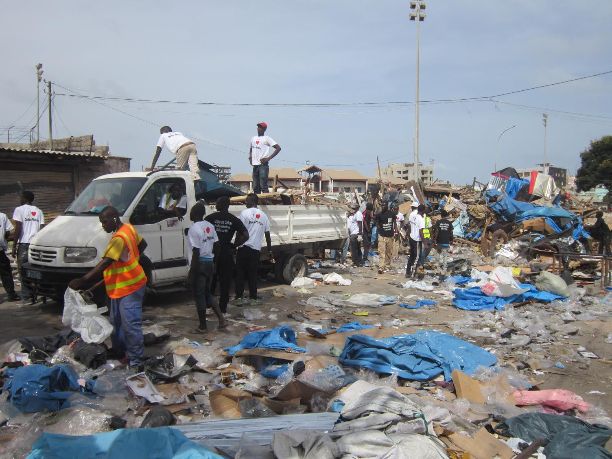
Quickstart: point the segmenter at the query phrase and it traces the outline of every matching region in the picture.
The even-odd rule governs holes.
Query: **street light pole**
[[[40,132],[39,128],[40,116],[40,83],[42,80],[42,76],[44,71],[42,69],[43,64],[39,63],[35,66],[36,71],[37,81],[37,106],[36,135],[36,140],[38,144],[40,140]]]
[[[547,151],[547,126],[548,114],[544,113],[543,114],[544,136],[544,155],[543,172],[544,174],[548,174],[549,166],[548,168]]]
[[[420,22],[424,22],[426,15],[425,13],[426,5],[423,0],[410,1],[410,9],[412,10],[410,14],[410,20],[416,22],[416,86],[415,109],[415,126],[414,149],[414,167],[415,181],[420,181],[419,164],[419,116],[420,94]]]
[[[7,130],[7,143],[10,143],[10,130],[16,126],[13,125],[11,126],[9,126]]]
[[[497,148],[499,154],[500,146],[500,141],[503,135],[510,130],[516,127],[516,125],[512,125],[501,132],[498,137],[497,142]],[[495,156],[494,168],[494,172],[497,172],[497,163],[496,165],[497,153]]]

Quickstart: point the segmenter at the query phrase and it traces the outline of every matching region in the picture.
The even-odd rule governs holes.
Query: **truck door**
[[[160,178],[151,184],[134,210],[130,222],[136,226],[138,232],[146,239],[148,246],[145,253],[152,260],[154,272],[154,282],[162,281],[170,278],[183,276],[186,264],[183,227],[186,210],[185,181],[181,178]],[[176,194],[176,187],[180,190],[182,198],[174,199],[171,194]],[[184,208],[178,207],[185,201]],[[174,273],[178,270],[180,274]]]

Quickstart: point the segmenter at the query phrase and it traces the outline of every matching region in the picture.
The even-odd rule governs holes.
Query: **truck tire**
[[[307,275],[308,270],[308,266],[306,258],[301,254],[299,253],[289,257],[284,265],[283,270],[283,281],[289,284],[297,277],[303,277]]]

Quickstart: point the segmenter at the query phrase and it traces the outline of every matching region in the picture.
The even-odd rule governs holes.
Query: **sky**
[[[11,140],[27,141],[36,119],[35,63],[43,63],[44,78],[53,82],[54,137],[93,134],[97,144],[109,144],[112,155],[132,157],[132,171],[150,164],[162,124],[197,141],[199,158],[211,163],[231,166],[234,173],[249,171],[248,147],[259,120],[269,123],[268,133],[283,149],[271,166],[300,168],[307,164],[360,171],[369,176],[375,175],[377,156],[383,166],[390,162],[414,161],[416,54],[416,23],[409,21],[409,1],[365,0],[155,1],[57,2],[3,2],[0,24],[3,64],[0,79],[0,138],[3,142],[11,125]],[[427,0],[427,16],[420,28],[420,100],[420,113],[420,157],[424,164],[434,164],[436,178],[462,184],[485,180],[494,167],[530,168],[544,160],[546,138],[541,114],[548,113],[547,160],[574,173],[579,166],[579,155],[591,141],[612,133],[612,74],[494,98],[488,97],[612,70],[612,2],[605,0],[570,1],[566,0]],[[147,103],[71,97],[75,95],[179,101],[190,103]],[[48,137],[47,113],[41,117],[41,140]],[[168,162],[173,155],[165,150],[160,161]],[[456,100],[483,96],[477,102]],[[329,104],[324,106],[297,106],[293,104]]]

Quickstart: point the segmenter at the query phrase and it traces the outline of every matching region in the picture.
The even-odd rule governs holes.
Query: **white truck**
[[[206,181],[192,181],[187,171],[163,170],[156,172],[132,172],[109,174],[94,179],[61,216],[56,218],[32,239],[29,249],[28,262],[23,267],[24,280],[39,296],[61,299],[70,280],[81,276],[98,263],[111,236],[102,229],[98,215],[105,206],[112,205],[120,212],[122,221],[132,223],[148,244],[144,254],[149,259],[143,265],[149,279],[148,292],[155,292],[185,287],[188,272],[187,253],[189,249],[186,235],[190,226],[189,211],[194,204],[219,184]],[[263,262],[261,267],[273,270],[278,281],[290,283],[295,277],[306,275],[307,267],[306,257],[320,254],[325,249],[341,249],[347,236],[344,211],[336,207],[324,205],[270,205],[259,207],[270,217],[272,246],[275,264]],[[179,185],[187,200],[187,211],[184,218],[170,217],[158,208],[162,197],[174,183]],[[244,205],[232,205],[229,211],[238,216]],[[214,206],[207,205],[207,214],[214,212]],[[262,260],[269,258],[264,245]]]

